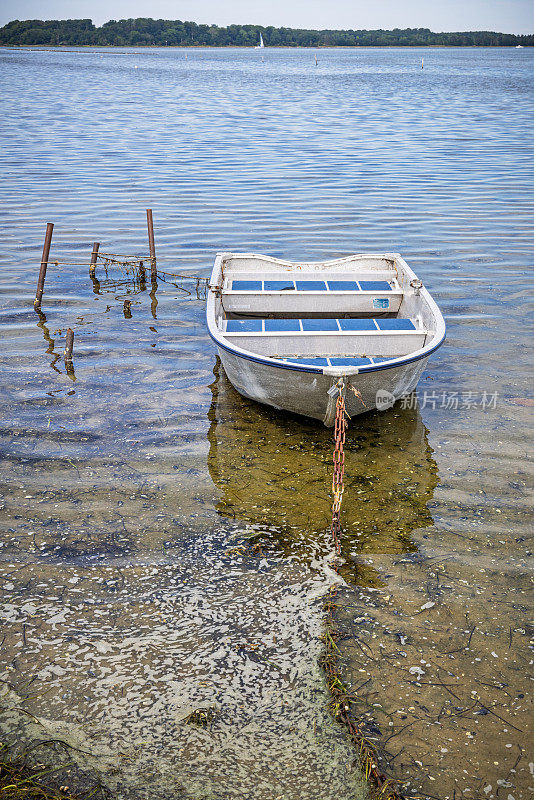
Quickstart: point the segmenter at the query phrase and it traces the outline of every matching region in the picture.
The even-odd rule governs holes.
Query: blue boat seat
[[[311,356],[305,357],[284,358],[284,360],[291,363],[302,364],[310,364],[314,366],[329,366],[329,359],[322,357],[316,357]]]
[[[329,360],[331,366],[360,366],[367,365],[372,363],[372,359],[364,357],[330,357]]]
[[[404,318],[343,318],[339,319],[331,318],[266,318],[248,318],[226,320],[226,333],[256,333],[263,334],[296,333],[329,333],[333,332],[341,334],[346,333],[372,333],[387,332],[391,333],[420,332],[412,320]]]
[[[246,280],[233,280],[231,286],[233,291],[253,291],[255,292],[262,291],[262,281]]]
[[[248,319],[244,320],[227,320],[226,332],[231,333],[262,333],[263,328],[261,319]]]
[[[378,292],[391,291],[391,285],[386,281],[359,281],[360,288],[364,291],[374,291]]]
[[[360,287],[357,281],[353,281],[339,280],[334,281],[330,280],[327,284],[330,291],[359,291]]]
[[[295,280],[296,288],[299,291],[326,291],[327,289],[325,281],[309,280]]]
[[[357,367],[369,365],[379,361],[385,361],[390,359],[385,358],[363,357],[354,357],[350,356],[342,357],[326,357],[304,356],[284,356],[282,360],[289,363],[294,363],[300,365],[326,366],[341,367]]]
[[[263,281],[263,291],[282,291],[295,290],[295,283],[291,280],[267,280]],[[235,289],[235,280],[232,284],[232,289]]]
[[[228,315],[256,314],[260,317],[267,317],[273,313],[295,318],[317,313],[325,316],[334,315],[341,317],[347,314],[357,315],[364,314],[377,315],[383,312],[394,314],[400,310],[403,294],[395,275],[382,270],[374,280],[372,274],[366,273],[360,277],[344,273],[329,277],[311,273],[301,273],[261,275],[256,278],[254,274],[227,275],[221,296],[223,308]]]
[[[391,318],[389,319],[377,319],[376,322],[379,329],[385,331],[400,331],[415,330],[415,325],[410,319],[400,318]]]
[[[292,280],[288,279],[282,280],[268,279],[270,280],[232,280],[227,291],[238,292],[252,292],[256,293],[285,291],[320,292],[367,292],[393,292],[392,287],[388,281],[354,280]]]
[[[274,332],[300,332],[301,328],[299,319],[277,318],[279,319],[264,319],[264,329],[265,333]]]
[[[424,346],[428,332],[414,320],[398,318],[271,318],[249,317],[245,319],[222,320],[222,332],[229,344],[261,355],[295,364],[295,369],[305,369],[308,364],[311,370],[338,368],[356,369],[378,363],[382,360],[404,356]]]
[[[300,320],[303,332],[316,332],[335,331],[339,331],[338,321],[335,319],[323,319],[308,318]]]
[[[344,318],[339,320],[341,331],[377,331],[375,320],[371,318],[354,319]]]

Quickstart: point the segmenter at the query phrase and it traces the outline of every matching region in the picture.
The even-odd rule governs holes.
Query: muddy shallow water
[[[310,800],[363,797],[355,750],[328,713],[328,694],[318,663],[324,630],[323,597],[336,584],[342,677],[358,690],[352,711],[407,797],[524,799],[534,784],[528,747],[532,667],[529,581],[531,486],[528,433],[532,418],[527,341],[531,156],[531,52],[486,49],[427,51],[424,72],[412,50],[327,51],[315,66],[313,51],[254,51],[171,51],[19,52],[1,49],[2,131],[0,322],[3,344],[0,500],[4,699],[3,736],[68,740],[77,763],[121,797]],[[347,436],[342,562],[336,575],[329,530],[332,434],[317,424],[263,408],[239,397],[228,383],[205,332],[203,303],[191,282],[178,286],[168,277],[152,293],[115,268],[90,281],[87,266],[93,240],[106,252],[147,254],[143,209],[153,207],[160,270],[208,275],[215,249],[254,250],[288,258],[323,259],[358,251],[401,251],[435,295],[446,317],[449,337],[424,374],[416,397],[353,421]],[[41,318],[31,307],[46,221],[56,223]],[[75,330],[74,374],[67,375],[61,355],[67,326]],[[131,318],[123,312],[124,298],[131,299]]]

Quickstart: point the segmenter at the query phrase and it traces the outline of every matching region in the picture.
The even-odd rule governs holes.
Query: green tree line
[[[157,20],[146,18],[112,20],[97,28],[90,19],[76,20],[15,20],[0,28],[0,45],[79,46],[83,45],[104,46],[236,46],[251,47],[257,44],[261,32],[266,46],[277,47],[370,46],[499,46],[534,45],[534,35],[517,35],[486,31],[435,33],[426,28],[382,30],[312,30],[242,25],[217,26],[177,20]]]

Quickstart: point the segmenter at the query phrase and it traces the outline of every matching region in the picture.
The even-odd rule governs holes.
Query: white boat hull
[[[249,399],[283,410],[317,419],[329,427],[334,424],[336,394],[333,398],[328,392],[338,379],[329,375],[282,369],[278,367],[252,362],[218,347],[218,352],[227,377],[238,392]],[[377,408],[384,410],[393,405],[396,400],[414,391],[428,361],[427,357],[406,365],[345,377],[345,401],[348,414],[352,417]]]

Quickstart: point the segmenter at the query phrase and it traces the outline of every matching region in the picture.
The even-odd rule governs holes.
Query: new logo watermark
[[[396,400],[395,396],[386,390],[378,390],[376,394],[376,408],[379,410],[386,410],[390,408],[395,404]]]

